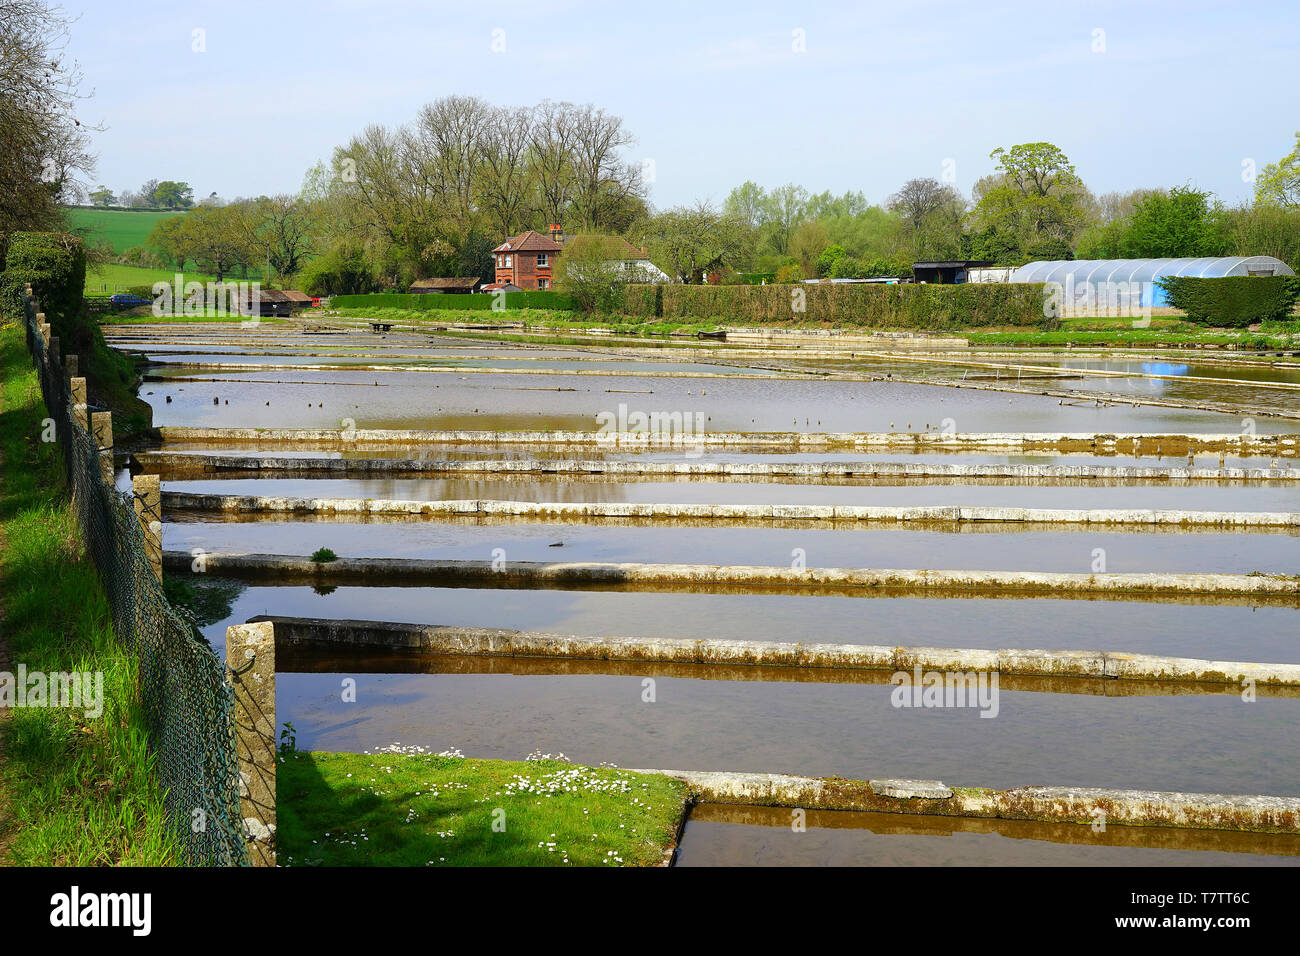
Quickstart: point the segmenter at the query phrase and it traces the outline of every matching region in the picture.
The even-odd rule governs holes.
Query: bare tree
[[[915,178],[908,181],[886,201],[888,209],[901,215],[910,223],[914,235],[919,234],[932,214],[949,207],[963,205],[962,197],[955,188],[941,183],[934,178]]]
[[[89,151],[89,129],[74,116],[77,103],[84,98],[80,91],[82,77],[76,63],[67,58],[66,47],[71,20],[59,9],[42,0],[5,0],[0,5],[0,262],[7,244],[7,237],[15,231],[48,229],[60,224],[59,204],[80,198],[86,186],[77,176],[94,170],[94,157]]]
[[[577,108],[568,102],[557,103],[547,100],[536,106],[530,137],[530,155],[535,171],[540,210],[548,223],[560,222],[575,190],[576,171],[573,156],[577,140]]]
[[[534,132],[532,110],[525,108],[503,108],[492,109],[479,133],[479,150],[483,166],[478,189],[479,205],[497,235],[512,236],[522,228],[528,217],[532,176],[527,161]]]

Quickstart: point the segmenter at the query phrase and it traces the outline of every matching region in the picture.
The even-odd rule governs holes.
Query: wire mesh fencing
[[[52,353],[36,319],[36,303],[27,298],[26,339],[36,367],[44,402],[63,454],[73,506],[86,548],[106,591],[116,635],[133,650],[139,664],[140,692],[168,821],[180,844],[186,865],[248,865],[234,737],[234,695],[217,654],[194,625],[170,605],[148,555],[146,538],[133,496],[105,480],[100,461],[101,450],[89,425],[89,409],[74,403],[71,383],[60,357]]]

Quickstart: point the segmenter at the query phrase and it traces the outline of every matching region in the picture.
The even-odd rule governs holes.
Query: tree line
[[[965,195],[951,183],[932,177],[913,177],[875,204],[861,191],[814,193],[794,182],[768,189],[751,181],[734,188],[719,206],[706,200],[659,210],[650,204],[648,171],[629,154],[636,140],[620,118],[595,106],[545,101],[531,107],[503,107],[469,96],[447,96],[424,106],[409,124],[368,127],[308,171],[299,193],[223,202],[214,195],[194,205],[188,183],[150,181],[136,194],[191,210],[159,224],[146,247],[126,251],[119,259],[133,264],[197,269],[222,277],[258,273],[320,294],[400,289],[422,276],[493,276],[491,249],[509,235],[559,222],[567,234],[617,235],[649,250],[649,258],[677,282],[694,283],[739,277],[747,281],[906,276],[915,260],[980,259],[1009,267],[1040,259],[1272,254],[1300,270],[1300,133],[1293,152],[1264,167],[1256,178],[1254,201],[1230,207],[1191,184],[1094,195],[1060,147],[1043,141],[996,148],[989,156],[994,168]],[[593,261],[556,278],[576,286],[616,282]]]

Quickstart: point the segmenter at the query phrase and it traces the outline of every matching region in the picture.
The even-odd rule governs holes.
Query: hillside
[[[182,211],[159,211],[71,207],[66,209],[71,230],[80,234],[84,231],[84,240],[91,246],[109,244],[114,252],[120,254],[134,246],[143,245],[157,223]]]

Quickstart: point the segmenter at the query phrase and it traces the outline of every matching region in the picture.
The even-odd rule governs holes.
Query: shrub
[[[22,315],[24,286],[29,282],[54,332],[62,341],[65,354],[90,344],[84,330],[89,323],[83,321],[83,299],[86,265],[86,253],[82,241],[76,237],[60,233],[15,233],[10,239],[0,291],[0,309],[8,316]]]
[[[316,550],[311,556],[311,560],[316,563],[328,563],[337,560],[338,555],[329,548],[323,547]]]
[[[1184,312],[1190,321],[1212,326],[1240,328],[1257,322],[1287,320],[1300,294],[1300,276],[1229,276],[1216,278],[1186,277],[1163,277],[1156,281],[1166,293],[1170,305]]]
[[[860,278],[866,275],[866,264],[861,260],[852,256],[844,255],[834,260],[830,265],[829,278]]]

